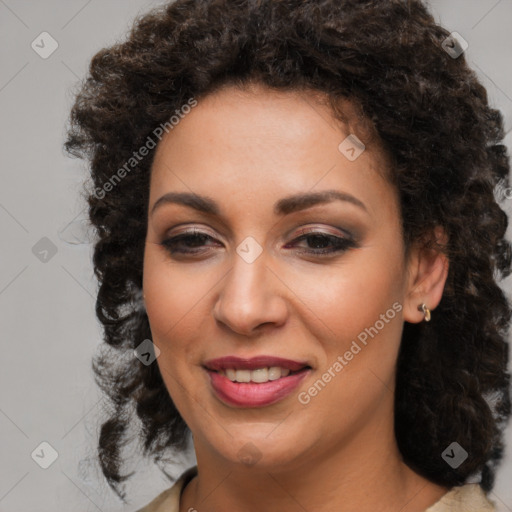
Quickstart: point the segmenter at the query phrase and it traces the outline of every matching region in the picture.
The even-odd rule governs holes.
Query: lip
[[[212,370],[216,371],[228,369],[242,369],[253,370],[259,368],[277,366],[288,369],[291,371],[297,371],[309,365],[308,362],[298,361],[277,357],[265,355],[261,355],[250,358],[242,358],[234,356],[228,356],[209,360],[204,363],[204,367],[208,370]]]
[[[204,367],[210,378],[210,383],[213,391],[219,400],[230,406],[251,408],[268,406],[284,399],[292,393],[312,370],[308,363],[270,356],[263,355],[247,359],[233,356],[229,356],[210,360],[204,363]],[[277,366],[288,369],[293,373],[275,380],[264,383],[256,383],[252,382],[246,383],[233,382],[224,375],[216,372],[220,370],[233,369],[240,369],[253,370],[259,368]]]

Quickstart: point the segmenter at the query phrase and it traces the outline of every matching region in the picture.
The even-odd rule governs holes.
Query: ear
[[[419,243],[412,247],[407,262],[407,286],[404,303],[404,320],[413,323],[418,323],[424,320],[424,313],[417,308],[423,303],[432,311],[438,305],[441,300],[445,284],[448,275],[449,263],[447,256],[435,245],[447,246],[448,238],[442,227],[437,226],[429,238],[435,243],[427,245]]]

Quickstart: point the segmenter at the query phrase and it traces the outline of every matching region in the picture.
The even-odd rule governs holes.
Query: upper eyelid
[[[310,226],[305,225],[297,229],[300,231],[295,235],[298,236],[309,234],[316,234],[344,238],[356,238],[348,231],[340,227],[337,227],[338,233],[333,233],[329,231],[325,231],[326,227],[322,228],[314,225]],[[216,240],[217,236],[207,231],[203,231],[204,228],[199,228],[192,226],[176,233],[170,234],[163,238],[172,238],[176,236],[187,235],[207,235]],[[297,228],[288,231],[285,237],[291,236]]]
[[[350,238],[354,238],[351,232],[346,229],[340,227],[334,228],[339,232],[333,233],[329,231],[325,231],[326,227],[322,228],[317,226],[305,226],[298,229],[299,230],[298,236],[305,234],[320,234],[328,236],[341,237]]]
[[[324,236],[328,239],[337,239],[343,242],[353,243],[358,244],[357,240],[353,236],[338,235],[315,229],[309,229],[302,232],[298,233],[289,240],[286,244],[287,245],[294,242],[303,240],[310,236]],[[201,236],[205,236],[214,242],[218,242],[218,239],[205,232],[194,230],[184,231],[164,238],[162,243],[178,240],[182,238],[186,239],[188,237]]]

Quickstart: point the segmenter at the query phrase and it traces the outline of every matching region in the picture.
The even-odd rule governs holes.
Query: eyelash
[[[318,249],[309,249],[298,251],[302,254],[318,256],[322,257],[344,252],[349,249],[358,247],[357,243],[352,238],[344,238],[313,230],[309,231],[303,230],[299,236],[292,241],[296,243],[309,238],[319,238],[331,241],[331,245],[333,245],[335,249],[316,248]],[[177,250],[176,248],[180,242],[193,240],[196,241],[209,239],[214,240],[211,236],[203,232],[195,231],[186,232],[173,237],[167,238],[160,243],[170,254],[178,253],[188,255],[197,255],[205,252],[201,250]]]

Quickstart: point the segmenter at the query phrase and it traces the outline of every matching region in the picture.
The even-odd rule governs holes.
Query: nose
[[[288,310],[286,298],[286,287],[275,272],[267,264],[264,252],[252,263],[247,262],[236,253],[233,266],[222,281],[222,286],[214,306],[213,313],[214,318],[232,331],[247,337],[253,337],[259,334],[265,329],[282,326],[286,321]]]

